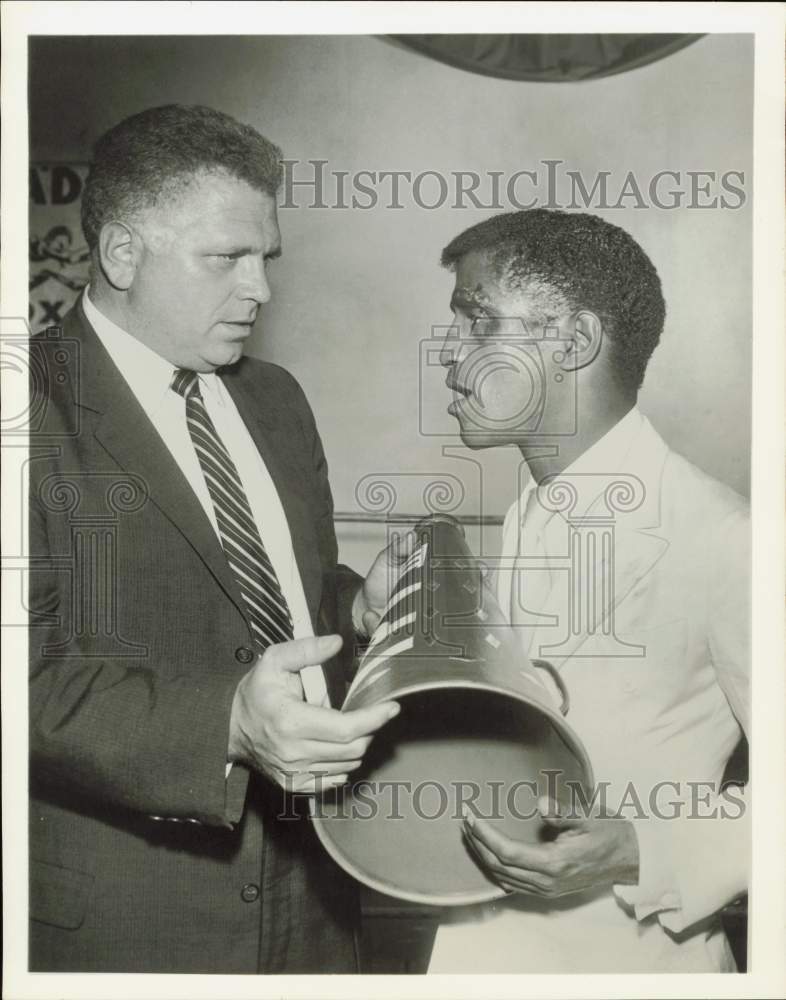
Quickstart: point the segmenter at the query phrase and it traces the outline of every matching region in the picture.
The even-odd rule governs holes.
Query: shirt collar
[[[644,417],[635,405],[628,413],[586,451],[579,456],[560,476],[568,476],[573,474],[619,472],[621,463],[626,456],[629,446],[642,424]]]
[[[137,398],[149,412],[155,412],[164,400],[170,388],[175,369],[171,362],[164,358],[111,320],[97,308],[90,298],[88,284],[83,293],[83,307],[85,315],[112,359]],[[206,393],[222,406],[223,400],[220,381],[215,372],[199,374],[200,392]]]
[[[576,476],[586,476],[589,484],[590,477],[620,472],[634,439],[643,426],[644,418],[635,404],[628,413],[569,466],[548,483],[551,488],[562,479],[567,481]],[[539,486],[531,476],[521,495],[519,506],[523,522],[531,495]],[[555,512],[541,503],[535,503],[530,516],[539,520],[541,530]],[[580,503],[582,510],[586,510],[596,498],[585,496]],[[573,511],[574,516],[579,511]]]

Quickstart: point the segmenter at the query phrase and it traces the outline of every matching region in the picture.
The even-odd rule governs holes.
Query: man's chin
[[[480,450],[498,446],[507,442],[486,429],[473,429],[460,426],[459,430],[459,434],[464,445],[473,450]]]
[[[243,343],[231,343],[223,345],[212,350],[204,359],[205,364],[210,366],[209,370],[214,371],[220,368],[228,367],[236,363],[242,358],[244,345]]]

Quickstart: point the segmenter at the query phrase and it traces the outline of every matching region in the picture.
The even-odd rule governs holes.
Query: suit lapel
[[[587,537],[586,527],[607,512],[607,496],[601,491],[586,508],[586,515],[570,529],[556,513],[547,528],[547,550],[554,561],[551,590],[541,610],[544,615],[556,616],[558,627],[543,625],[535,630],[531,647],[531,656],[549,657],[638,655],[619,641],[614,634],[614,616],[617,608],[666,552],[669,542],[659,536],[661,479],[668,448],[646,419],[622,465],[620,481],[627,482],[634,493],[640,492],[640,502],[629,510],[614,513],[612,532],[603,544],[601,531],[595,532],[595,543],[588,547],[582,545],[582,536]],[[581,565],[575,573],[568,569],[571,538],[580,555]],[[585,527],[576,531],[580,522]]]
[[[176,462],[84,315],[80,305],[72,313],[69,334],[79,338],[81,346],[81,371],[85,373],[74,395],[80,406],[93,410],[97,415],[94,431],[95,438],[121,468],[142,478],[151,500],[184,537],[204,562],[222,589],[244,615],[242,599],[220,544],[202,507]]]

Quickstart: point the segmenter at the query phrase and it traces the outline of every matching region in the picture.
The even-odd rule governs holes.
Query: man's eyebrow
[[[476,293],[464,288],[459,288],[454,291],[450,303],[452,309],[458,306],[463,307],[467,306],[472,307],[481,304],[481,301]]]
[[[454,312],[458,307],[465,311],[469,309],[481,309],[489,315],[497,316],[501,315],[498,310],[492,303],[488,293],[480,283],[473,289],[459,288],[454,291],[450,304],[450,308]]]
[[[239,258],[245,256],[258,254],[260,252],[259,248],[249,245],[235,245],[220,251],[221,255],[224,255]],[[264,260],[277,259],[282,255],[282,249],[280,244],[278,246],[263,254]],[[217,251],[213,250],[207,255],[211,255]]]

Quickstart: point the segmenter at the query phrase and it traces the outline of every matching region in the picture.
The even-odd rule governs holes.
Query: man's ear
[[[588,365],[594,361],[600,351],[603,335],[602,322],[596,314],[588,310],[580,310],[571,316],[567,325],[566,348],[560,367],[567,371],[576,371]]]
[[[98,248],[101,268],[108,281],[115,289],[126,291],[130,287],[135,275],[141,251],[139,237],[130,227],[120,221],[110,221],[103,226],[100,232]]]

